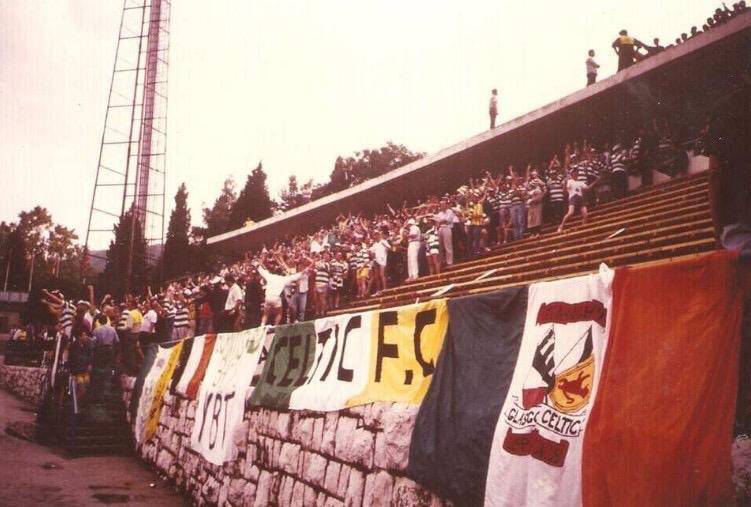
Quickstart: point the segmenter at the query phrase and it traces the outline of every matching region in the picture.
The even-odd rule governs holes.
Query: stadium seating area
[[[612,267],[639,263],[704,252],[714,248],[715,244],[709,206],[707,173],[701,173],[676,179],[637,191],[629,197],[600,206],[591,213],[587,224],[582,224],[580,216],[572,220],[570,229],[560,234],[551,226],[546,227],[540,237],[528,238],[503,246],[478,259],[457,264],[438,275],[426,276],[412,283],[408,283],[386,290],[374,297],[353,302],[350,306],[340,309],[340,313],[396,306],[443,296],[455,297],[485,292],[511,286],[593,272],[603,262]]]

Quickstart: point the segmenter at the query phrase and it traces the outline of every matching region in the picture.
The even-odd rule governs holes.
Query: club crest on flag
[[[578,411],[588,403],[590,397],[594,367],[594,357],[590,354],[585,360],[555,376],[555,385],[549,396],[555,408],[564,413],[570,413]]]
[[[557,302],[541,306],[536,321],[537,326],[551,325],[538,331],[541,337],[535,346],[520,393],[510,395],[511,405],[503,412],[509,427],[504,437],[503,447],[507,452],[517,455],[529,455],[552,466],[560,467],[564,465],[569,445],[567,438],[579,438],[587,415],[595,373],[595,360],[593,352],[593,325],[602,325],[607,313],[602,303],[596,300],[573,304]],[[560,441],[541,434],[540,429],[558,436]],[[583,331],[569,326],[590,322]]]

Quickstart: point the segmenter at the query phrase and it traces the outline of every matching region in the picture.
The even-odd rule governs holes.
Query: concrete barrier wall
[[[305,411],[285,412],[253,407],[246,411],[242,426],[235,432],[234,439],[239,451],[238,458],[220,467],[210,464],[190,448],[190,435],[194,421],[196,402],[167,395],[156,436],[137,449],[142,457],[175,482],[176,486],[199,504],[240,506],[265,505],[376,505],[438,506],[448,504],[429,491],[405,477],[410,441],[418,407],[403,404],[377,403],[328,413]],[[134,379],[123,378],[125,401],[129,401]]]
[[[40,402],[42,380],[45,370],[41,368],[33,367],[11,366],[0,364],[0,388],[4,389],[26,401],[36,404]]]

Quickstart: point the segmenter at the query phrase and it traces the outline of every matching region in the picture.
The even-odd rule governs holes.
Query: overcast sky
[[[516,117],[576,90],[584,84],[586,50],[595,48],[602,78],[615,72],[616,58],[609,46],[622,27],[646,43],[658,35],[666,44],[710,15],[719,2],[694,0],[569,1],[561,2],[402,0],[173,0],[169,80],[168,209],[179,182],[187,182],[194,224],[200,221],[200,206],[213,204],[223,180],[232,174],[241,187],[248,171],[262,159],[274,197],[292,174],[325,182],[337,156],[394,141],[417,151],[433,152],[486,129],[489,89],[499,88],[501,121]],[[15,220],[17,213],[39,204],[48,208],[56,221],[75,228],[82,238],[86,227],[122,5],[119,0],[0,0],[0,169],[3,183],[0,198],[0,220]]]

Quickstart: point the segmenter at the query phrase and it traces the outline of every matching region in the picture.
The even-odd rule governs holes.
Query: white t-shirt
[[[373,253],[375,257],[375,261],[381,266],[386,266],[387,262],[388,250],[390,249],[390,245],[388,241],[383,238],[372,245],[370,249]]]
[[[569,179],[567,182],[567,188],[569,199],[575,196],[583,197],[583,193],[587,186],[585,182],[574,180]]]
[[[587,74],[597,74],[597,69],[599,66],[592,57],[588,57],[585,63],[586,65],[586,70]]]
[[[323,247],[321,243],[320,243],[315,239],[311,241],[310,246],[310,252],[313,253],[318,253],[322,251]]]
[[[416,225],[411,225],[408,230],[408,234],[409,242],[417,242],[419,243],[421,235],[420,228]]]
[[[230,289],[228,293],[227,298],[225,304],[225,310],[230,310],[234,309],[238,301],[243,301],[243,294],[242,290],[237,283],[234,283]]]
[[[149,333],[153,333],[155,330],[155,326],[157,322],[157,315],[154,309],[149,309],[143,317],[143,321],[141,327],[141,332]]]
[[[285,286],[292,282],[299,280],[303,276],[308,276],[303,273],[295,273],[291,275],[283,276],[274,274],[259,266],[258,271],[266,282],[265,296],[266,300],[274,300],[280,297],[284,290]]]

